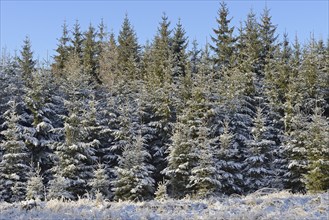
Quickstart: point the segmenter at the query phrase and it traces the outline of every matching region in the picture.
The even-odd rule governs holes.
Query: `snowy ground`
[[[12,219],[19,220],[36,219],[34,220],[59,219],[119,219],[130,220],[141,219],[150,219],[154,220],[161,219],[205,219],[209,220],[216,219],[296,219],[321,219],[325,220],[329,219],[329,194],[327,193],[312,195],[294,195],[284,192],[265,194],[259,192],[245,197],[235,196],[228,198],[215,198],[207,200],[169,200],[161,202],[155,201],[134,203],[124,202],[109,202],[103,201],[99,202],[86,199],[81,199],[75,202],[62,202],[55,200],[37,203],[37,206],[29,210],[30,207],[26,208],[26,202],[12,204],[6,203],[0,203],[0,219]]]

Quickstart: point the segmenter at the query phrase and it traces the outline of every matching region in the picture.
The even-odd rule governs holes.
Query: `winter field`
[[[74,202],[67,202],[56,200],[52,200],[45,202],[36,202],[2,203],[0,205],[1,220],[8,219],[22,220],[65,219],[122,219],[126,220],[145,219],[208,219],[298,219],[321,219],[325,220],[329,218],[329,193],[300,195],[302,194],[293,194],[283,191],[281,192],[267,193],[262,190],[247,196],[233,196],[226,198],[214,198],[206,200],[195,200],[191,199],[177,200],[154,201],[131,203],[133,202],[109,202],[102,200],[81,199]]]

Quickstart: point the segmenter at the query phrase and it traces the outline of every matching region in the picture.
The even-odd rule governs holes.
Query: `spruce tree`
[[[87,32],[85,32],[85,39],[83,43],[83,69],[85,73],[85,74],[90,75],[92,80],[99,83],[101,82],[99,78],[99,76],[97,66],[97,45],[95,37],[96,37],[96,33],[94,27],[90,24]]]
[[[122,200],[139,201],[148,199],[152,199],[154,192],[154,180],[151,176],[153,169],[154,169],[152,165],[148,164],[147,160],[150,158],[150,154],[145,150],[144,145],[144,141],[140,134],[134,141],[129,143],[125,147],[122,155],[119,160],[119,165],[115,169],[116,175],[116,179],[111,183],[113,184],[114,198],[116,200]]]
[[[33,71],[35,71],[35,68],[36,62],[33,58],[33,52],[31,48],[31,42],[29,37],[27,36],[26,35],[22,49],[20,52],[21,53],[21,57],[18,58],[18,62],[22,72],[22,76],[24,80],[28,83],[32,76]]]
[[[183,93],[190,93],[188,97],[184,100],[185,104],[184,109],[181,108],[177,116],[177,120],[174,126],[172,138],[168,150],[168,157],[167,155],[168,164],[167,168],[163,171],[169,178],[169,189],[171,190],[170,194],[174,197],[180,198],[193,192],[193,188],[189,187],[191,173],[194,167],[198,166],[198,154],[197,150],[201,150],[202,141],[204,138],[202,135],[199,139],[199,133],[201,129],[205,129],[202,122],[208,120],[213,116],[212,103],[208,101],[208,91],[205,83],[201,83],[204,78],[200,77],[200,81],[195,85],[191,84],[190,91]],[[199,175],[197,171],[194,175]]]
[[[101,81],[111,89],[115,86],[119,76],[118,61],[118,52],[117,45],[115,39],[115,37],[113,33],[111,33],[110,36],[109,42],[104,45],[99,58],[99,65],[100,65],[99,69],[99,73]]]
[[[270,141],[269,130],[262,112],[262,110],[259,106],[257,109],[256,115],[253,121],[253,126],[251,131],[253,139],[246,141],[248,152],[245,161],[245,165],[244,169],[246,185],[248,187],[247,192],[253,192],[259,189],[271,186],[271,181],[273,177],[273,171],[272,167],[273,159],[272,153],[275,146],[275,142],[271,140]]]
[[[260,35],[260,39],[262,43],[262,47],[260,51],[260,55],[259,59],[260,63],[260,73],[264,75],[265,68],[269,61],[274,58],[274,53],[276,50],[278,46],[276,42],[278,35],[276,35],[276,30],[277,26],[272,23],[272,18],[270,15],[270,10],[266,7],[265,7],[261,16],[261,21],[259,24]]]
[[[102,165],[100,163],[97,168],[98,169],[94,169],[94,173],[93,178],[89,183],[89,184],[91,188],[91,193],[94,198],[97,194],[97,193],[101,193],[104,197],[105,198],[111,198],[112,192],[111,194],[110,187],[110,181],[106,171]]]
[[[48,186],[47,199],[73,199],[75,198],[68,189],[71,182],[61,175],[55,174],[53,179],[50,181],[49,182]]]
[[[308,165],[307,168],[308,172],[304,176],[307,190],[311,192],[321,192],[325,191],[329,189],[329,154],[328,150],[329,142],[329,128],[328,119],[323,116],[323,110],[318,107],[314,109],[314,113],[311,117],[311,121],[307,125],[305,145],[307,152]]]
[[[26,199],[42,200],[46,198],[44,198],[45,192],[45,187],[43,183],[43,177],[40,175],[41,169],[38,165],[34,170],[31,170],[29,178],[27,182],[27,186]]]
[[[198,72],[198,68],[200,64],[200,54],[201,50],[198,48],[198,44],[196,40],[193,40],[192,43],[192,47],[190,51],[189,52],[189,57],[191,73],[193,74],[197,74]]]
[[[162,18],[157,34],[154,39],[152,43],[150,64],[148,66],[150,67],[146,70],[147,72],[147,81],[150,85],[157,86],[163,86],[164,83],[171,82],[172,78],[171,69],[172,71],[172,53],[171,49],[172,45],[172,39],[171,34],[172,30],[170,30],[170,23],[166,14],[163,14]]]
[[[78,58],[79,62],[79,64],[82,64],[83,62],[83,51],[84,37],[80,29],[80,25],[78,20],[76,20],[75,24],[74,24],[72,33],[72,37],[70,40],[71,45],[70,47],[70,51],[71,57],[73,53]]]
[[[9,110],[5,112],[6,121],[4,125],[7,129],[6,129],[0,133],[4,136],[4,140],[1,143],[1,149],[3,149],[2,161],[0,163],[0,199],[8,202],[12,202],[19,201],[24,199],[26,194],[26,184],[28,179],[28,175],[30,171],[29,161],[31,155],[25,143],[23,136],[25,132],[24,127],[20,123],[25,120],[22,115],[20,115],[18,110],[19,106],[15,101],[11,101]]]
[[[62,26],[62,35],[60,39],[58,39],[58,45],[56,51],[58,55],[54,56],[54,60],[53,69],[54,72],[59,74],[63,74],[63,71],[65,66],[68,59],[69,51],[69,46],[68,44],[70,40],[68,28],[65,20],[64,23]]]
[[[242,71],[247,73],[257,73],[259,70],[259,60],[261,45],[260,39],[259,26],[257,22],[256,15],[251,9],[247,16],[246,20],[240,30],[240,34],[237,42],[239,62],[241,62],[242,67]]]
[[[187,56],[186,51],[188,43],[187,37],[185,35],[185,31],[183,27],[182,26],[180,18],[174,30],[174,35],[172,41],[172,46],[173,60],[172,58],[173,66],[173,72],[172,70],[173,77],[182,76],[184,77],[186,73],[187,61]]]
[[[215,36],[212,36],[211,38],[214,44],[210,47],[214,52],[216,56],[214,59],[215,64],[220,68],[230,67],[234,64],[233,61],[235,49],[235,46],[236,38],[233,36],[234,28],[229,26],[232,19],[233,18],[228,18],[229,14],[229,11],[227,7],[227,5],[224,1],[220,3],[220,8],[218,11],[218,18],[216,18],[217,23],[218,27],[213,29]]]
[[[290,189],[294,193],[306,192],[306,187],[304,182],[304,178],[303,176],[307,173],[308,169],[307,151],[305,141],[307,139],[305,130],[306,126],[306,119],[304,113],[300,112],[300,110],[294,110],[296,111],[291,121],[291,132],[285,135],[285,139],[283,143],[283,148],[282,155],[287,159],[286,166],[288,171],[284,174],[283,179],[285,184],[285,188]]]
[[[194,195],[198,198],[206,198],[210,196],[214,196],[218,189],[218,188],[222,186],[222,181],[219,177],[217,171],[215,162],[216,161],[213,155],[213,145],[212,140],[209,136],[209,129],[204,121],[199,129],[198,134],[198,142],[196,148],[192,149],[197,156],[197,165],[191,169],[191,174],[187,188],[192,188]]]
[[[234,134],[230,130],[229,122],[228,119],[224,119],[222,127],[222,132],[219,137],[219,141],[218,145],[215,149],[215,153],[214,153],[216,164],[216,172],[219,180],[221,184],[217,189],[217,193],[224,195],[228,195],[236,193],[237,194],[241,194],[243,191],[242,187],[243,177],[241,173],[241,169],[243,168],[243,164],[239,160],[238,154],[239,154],[238,146],[234,144]]]
[[[81,119],[78,113],[74,111],[70,111],[68,116],[65,121],[64,130],[64,134],[65,140],[63,143],[59,143],[56,149],[56,154],[58,158],[58,164],[54,168],[55,174],[59,177],[65,178],[68,182],[67,190],[75,199],[77,196],[81,196],[89,189],[87,185],[88,181],[92,178],[92,164],[96,161],[95,152],[95,147],[96,149],[100,141],[95,140],[87,142],[86,138],[88,137],[88,130],[80,123]]]
[[[131,79],[140,79],[139,70],[138,72],[139,67],[140,57],[140,47],[138,44],[138,40],[135,32],[128,18],[128,16],[126,13],[118,38],[118,45],[117,49],[118,53],[118,66],[121,74],[125,77],[127,77]]]

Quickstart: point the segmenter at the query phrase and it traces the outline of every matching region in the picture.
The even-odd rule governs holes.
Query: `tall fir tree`
[[[172,45],[172,38],[171,36],[172,30],[170,30],[170,23],[166,14],[164,13],[162,17],[162,20],[158,28],[157,34],[154,39],[152,44],[151,53],[151,57],[149,67],[147,70],[148,74],[147,75],[147,79],[148,83],[154,86],[163,86],[166,82],[171,82],[172,78],[171,69],[172,61],[172,53],[171,49]]]
[[[216,18],[217,23],[218,27],[213,29],[215,36],[212,36],[211,38],[214,44],[211,47],[215,54],[216,55],[214,59],[215,64],[220,68],[230,67],[234,65],[233,58],[234,58],[235,46],[236,38],[233,36],[234,28],[229,26],[232,19],[233,18],[228,18],[229,14],[229,11],[227,7],[227,5],[224,1],[220,3],[220,8],[218,11],[218,18]]]
[[[140,47],[138,44],[138,40],[135,32],[130,22],[127,14],[126,13],[118,38],[118,45],[117,49],[118,53],[118,65],[120,72],[122,76],[127,77],[131,79],[139,79],[141,78],[139,69],[140,57]]]
[[[111,89],[115,86],[117,81],[118,81],[119,76],[118,61],[118,51],[117,44],[115,38],[114,33],[110,34],[109,42],[105,44],[101,52],[99,59],[99,65],[100,65],[99,69],[99,73],[101,81]]]
[[[18,59],[18,62],[22,72],[22,76],[24,80],[28,83],[31,79],[33,71],[35,71],[36,60],[34,60],[33,55],[33,51],[32,51],[30,38],[27,36],[26,35],[23,46],[21,52],[20,50],[21,55]]]
[[[99,83],[101,82],[99,78],[99,74],[97,62],[98,62],[97,52],[96,33],[95,28],[90,24],[87,32],[85,32],[85,39],[83,43],[83,69],[85,73],[85,74],[90,75],[92,80]]]
[[[198,68],[200,64],[200,54],[201,50],[198,48],[198,44],[197,40],[193,40],[192,43],[192,47],[190,51],[189,52],[189,57],[191,73],[193,74],[197,74],[198,72]]]
[[[73,53],[78,58],[80,66],[81,65],[83,64],[83,49],[84,39],[85,41],[83,34],[80,29],[80,25],[78,20],[77,19],[73,27],[72,33],[72,37],[70,41],[71,45],[70,48],[70,52],[71,56]]]
[[[274,58],[274,54],[278,46],[276,42],[278,35],[276,35],[276,30],[277,26],[272,23],[272,18],[270,15],[270,10],[266,7],[265,7],[261,16],[261,21],[259,24],[260,35],[260,39],[262,43],[262,48],[260,52],[260,58],[259,56],[260,66],[260,74],[264,74],[266,66],[267,64],[268,66],[269,61]]]
[[[174,35],[172,41],[172,46],[173,60],[172,58],[173,66],[173,72],[172,70],[173,77],[182,76],[184,77],[186,73],[187,61],[187,55],[186,50],[188,45],[188,41],[186,36],[184,35],[186,34],[181,22],[180,18],[174,30]]]
[[[64,23],[62,26],[62,35],[60,39],[58,39],[58,43],[56,51],[57,55],[55,56],[54,57],[53,71],[58,74],[63,74],[63,71],[65,66],[68,59],[69,53],[69,46],[68,44],[70,40],[69,36],[69,32],[68,27],[66,23],[66,21],[64,21]]]

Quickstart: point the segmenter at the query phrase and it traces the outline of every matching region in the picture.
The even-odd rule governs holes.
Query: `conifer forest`
[[[56,53],[51,62],[41,62],[35,59],[33,52],[33,42],[27,37],[22,42],[21,50],[14,56],[5,53],[1,55],[0,78],[0,201],[11,203],[34,199],[42,201],[54,199],[77,200],[83,197],[132,202],[189,198],[204,199],[220,196],[241,195],[245,196],[265,188],[289,191],[293,193],[323,193],[329,190],[329,40],[315,39],[311,34],[307,43],[301,44],[297,36],[289,36],[285,33],[278,33],[268,8],[258,15],[251,10],[239,27],[231,26],[231,15],[225,2],[219,3],[216,25],[209,33],[211,37],[205,45],[200,47],[197,41],[187,37],[182,20],[172,23],[166,14],[159,15],[158,29],[151,41],[141,45],[127,14],[117,35],[108,31],[103,19],[98,25],[91,24],[87,30],[82,30],[78,21],[71,27],[64,22],[57,43]]]

